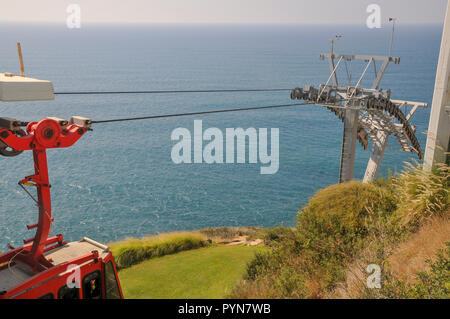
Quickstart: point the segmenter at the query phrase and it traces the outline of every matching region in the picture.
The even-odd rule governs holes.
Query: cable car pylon
[[[325,107],[334,113],[344,123],[343,132],[339,179],[340,183],[353,180],[356,143],[357,139],[365,150],[368,149],[369,139],[373,141],[371,155],[362,181],[367,182],[373,181],[377,176],[388,140],[390,135],[394,135],[403,151],[416,153],[419,158],[423,159],[423,152],[416,136],[416,128],[411,124],[410,120],[419,107],[427,108],[427,103],[391,99],[391,89],[384,90],[380,88],[381,81],[390,63],[399,64],[401,58],[389,56],[378,56],[335,54],[333,45],[331,54],[321,54],[319,59],[328,61],[330,69],[330,75],[326,83],[320,84],[317,89],[312,85],[307,85],[302,88],[298,87],[292,90],[290,96],[294,100],[303,100],[319,106]],[[347,63],[354,60],[360,60],[366,63],[360,76],[355,84],[351,85],[351,76],[348,72]],[[344,63],[347,73],[347,85],[341,85],[338,76],[338,70]],[[362,84],[368,77],[368,69],[373,66],[374,75],[371,87],[363,89]],[[401,107],[412,107],[406,116],[402,111]],[[377,71],[377,62],[381,63],[381,67]]]

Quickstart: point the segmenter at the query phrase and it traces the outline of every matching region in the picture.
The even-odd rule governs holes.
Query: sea
[[[97,124],[71,148],[47,151],[52,195],[53,234],[63,233],[65,240],[78,240],[85,236],[101,242],[107,242],[168,232],[223,226],[294,226],[298,210],[320,189],[338,183],[343,124],[335,115],[321,106],[308,106]],[[20,73],[15,42],[21,42],[26,76],[52,80],[56,92],[101,91],[248,89],[293,88],[312,84],[316,86],[327,81],[329,74],[328,62],[319,60],[320,54],[331,52],[330,39],[341,34],[335,45],[336,53],[370,55],[388,55],[391,36],[391,26],[387,24],[378,29],[370,29],[363,25],[249,25],[161,24],[82,24],[81,29],[68,29],[65,24],[34,24],[0,23],[0,72]],[[49,116],[67,119],[76,115],[98,120],[293,103],[289,91],[264,92],[91,95],[56,95],[53,101],[0,103],[0,115],[26,121],[38,121]],[[203,128],[279,128],[279,171],[271,175],[260,174],[261,163],[227,164],[174,164],[170,154],[175,143],[171,138],[172,130],[182,127],[193,132],[194,120],[202,120]],[[396,28],[392,54],[401,58],[400,64],[389,66],[381,84],[382,89],[392,89],[392,98],[430,103],[429,109],[419,109],[411,121],[417,128],[417,136],[424,150],[443,25],[404,25],[400,23]],[[24,226],[37,222],[37,207],[16,183],[25,176],[33,173],[32,153],[27,151],[16,157],[0,157],[0,250],[5,250],[7,243],[20,246],[23,239],[35,235]],[[403,152],[395,139],[391,136],[378,177],[401,172],[405,163],[419,160],[415,154]],[[362,179],[370,154],[358,145],[355,162],[355,179]],[[353,61],[347,65],[353,82],[365,68],[363,63]],[[370,67],[366,77],[372,78],[375,72]],[[346,74],[339,74],[343,83],[347,81]],[[371,85],[368,79],[362,86]]]

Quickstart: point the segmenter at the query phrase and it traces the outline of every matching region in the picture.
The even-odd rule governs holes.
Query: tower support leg
[[[437,69],[435,84],[433,99],[429,123],[427,140],[424,161],[424,168],[430,171],[435,164],[441,164],[445,163],[450,166],[450,2],[447,7],[447,10],[442,38],[440,53]]]
[[[343,138],[341,155],[340,174],[339,182],[341,183],[353,180],[354,168],[354,163],[356,146],[357,136],[357,128],[358,124],[359,110],[351,109],[345,109],[344,123]]]
[[[379,130],[376,136],[376,140],[373,144],[373,147],[370,159],[369,160],[364,177],[363,182],[366,183],[370,182],[376,179],[381,163],[384,153],[388,140],[389,135],[385,131]]]
[[[34,241],[32,246],[31,253],[34,259],[40,258],[43,254],[45,246],[51,227],[52,220],[51,217],[51,205],[50,186],[48,172],[46,150],[34,150],[33,152],[35,167],[35,176],[34,180],[36,184],[38,199],[38,203],[39,214],[38,225]]]

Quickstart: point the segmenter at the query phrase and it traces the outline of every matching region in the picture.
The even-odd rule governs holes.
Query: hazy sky
[[[366,11],[367,6],[372,3],[380,5],[383,23],[389,16],[397,17],[400,23],[441,23],[444,19],[447,0],[70,0],[0,0],[0,22],[13,21],[36,22],[34,21],[65,22],[68,15],[66,11],[67,6],[72,3],[79,4],[81,8],[81,22],[121,22],[154,23],[301,23],[309,24],[340,23],[355,24],[364,23],[369,15]]]

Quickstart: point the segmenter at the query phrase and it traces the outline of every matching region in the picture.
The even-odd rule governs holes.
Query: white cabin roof
[[[36,78],[25,77],[18,75],[14,75],[10,73],[0,73],[0,101],[8,102],[13,101],[29,101],[52,100],[54,99],[54,89],[51,81],[35,79]]]

